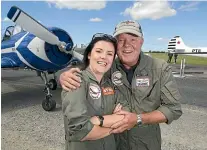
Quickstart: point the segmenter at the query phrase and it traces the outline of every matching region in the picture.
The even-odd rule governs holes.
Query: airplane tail
[[[170,40],[168,46],[168,52],[184,52],[187,46],[185,45],[181,37],[180,36],[176,36]]]

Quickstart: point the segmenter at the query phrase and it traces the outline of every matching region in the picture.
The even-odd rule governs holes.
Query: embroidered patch
[[[92,82],[89,86],[89,94],[91,97],[91,98],[95,99],[99,99],[101,95],[101,90],[99,86],[95,84],[92,84]]]
[[[104,95],[114,95],[114,91],[113,88],[109,87],[105,87],[107,88],[102,88],[103,94]]]
[[[112,81],[115,85],[119,86],[123,84],[122,79],[121,81],[122,75],[120,71],[117,71],[113,73],[112,76]]]
[[[143,77],[141,78],[137,78],[136,81],[136,86],[141,87],[149,87],[150,83],[150,81],[148,77]]]

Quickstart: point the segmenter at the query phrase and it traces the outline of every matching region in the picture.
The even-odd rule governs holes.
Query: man
[[[167,62],[170,63],[171,63],[172,57],[173,57],[173,53],[168,52],[168,58]]]
[[[176,65],[178,54],[175,53],[174,56],[174,62]]]
[[[161,136],[159,123],[165,123],[170,124],[174,120],[178,119],[182,114],[180,102],[181,98],[174,80],[171,69],[165,61],[159,60],[148,56],[141,52],[141,48],[144,42],[142,30],[140,25],[134,21],[123,21],[117,25],[114,32],[114,36],[116,37],[118,42],[117,51],[118,59],[114,63],[111,69],[111,80],[115,85],[117,90],[123,94],[131,94],[129,104],[130,102],[131,112],[121,111],[118,112],[126,117],[121,121],[111,126],[114,130],[111,133],[121,133],[124,131],[128,131],[119,135],[124,142],[120,142],[120,149],[126,149],[126,145],[122,146],[123,143],[128,144],[127,149],[138,150],[161,150]],[[63,73],[60,77],[60,82],[63,88],[67,90],[74,89],[80,84],[76,82],[80,79],[73,74],[78,68]]]

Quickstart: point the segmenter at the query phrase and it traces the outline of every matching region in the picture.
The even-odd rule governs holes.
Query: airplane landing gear
[[[49,88],[52,90],[56,90],[57,88],[57,81],[54,79],[50,79],[48,83],[49,84]]]
[[[52,98],[52,94],[48,94],[50,95],[46,95],[46,97],[42,102],[42,106],[44,110],[49,111],[50,111],[56,108],[56,101],[51,99]]]
[[[48,83],[47,77],[45,72],[41,72],[40,76],[45,83],[45,86],[44,91],[46,95],[45,99],[42,102],[42,106],[44,110],[49,111],[50,111],[56,108],[56,101],[52,99],[52,93],[51,95],[50,90],[55,90],[57,87],[57,83],[55,79],[55,77],[54,75],[54,79],[50,79]]]

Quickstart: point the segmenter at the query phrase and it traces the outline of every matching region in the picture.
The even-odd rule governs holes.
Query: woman
[[[124,117],[123,115],[119,115],[113,114],[121,109],[123,105],[126,105],[126,101],[124,102],[120,102],[122,105],[118,104],[116,107],[116,104],[118,103],[115,93],[113,85],[110,79],[110,74],[107,78],[107,72],[110,68],[112,64],[116,54],[116,39],[109,35],[100,33],[94,35],[90,43],[87,47],[85,51],[83,61],[85,66],[82,72],[82,80],[81,87],[76,90],[70,92],[64,91],[62,93],[62,102],[64,117],[64,121],[66,137],[66,149],[69,150],[116,150],[116,146],[114,138],[114,135],[110,135],[111,130],[110,126],[118,121],[122,120]]]

